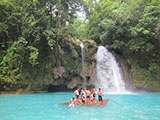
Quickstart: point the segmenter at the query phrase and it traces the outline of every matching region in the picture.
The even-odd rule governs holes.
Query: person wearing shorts
[[[99,102],[103,102],[102,95],[104,96],[101,90],[101,88],[99,88],[99,90],[97,94],[98,94],[98,98]]]

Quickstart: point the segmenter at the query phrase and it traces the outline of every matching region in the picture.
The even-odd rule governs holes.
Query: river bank
[[[0,91],[0,95],[18,95],[23,94],[21,95],[25,94],[29,94],[42,93],[48,93],[48,91],[21,91],[17,90],[19,91]]]
[[[21,90],[13,91],[0,91],[0,95],[20,95],[29,94],[44,93],[49,93],[64,92],[74,92],[72,91],[66,91],[68,90],[64,91],[56,91],[52,92],[46,91],[24,91],[20,89]],[[135,89],[126,93],[121,93],[124,94],[160,94],[160,91],[153,91],[145,90]],[[107,94],[116,94],[116,93],[104,93]],[[118,94],[120,93],[117,93],[117,95]]]

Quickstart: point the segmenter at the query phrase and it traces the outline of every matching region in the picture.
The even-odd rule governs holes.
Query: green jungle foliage
[[[101,0],[98,2],[95,0],[0,0],[0,72],[0,89],[3,90],[7,87],[10,88],[15,85],[21,84],[21,81],[26,80],[31,80],[30,77],[35,78],[38,76],[42,76],[50,71],[54,66],[58,66],[60,47],[65,37],[70,38],[77,38],[81,40],[86,39],[93,39],[98,44],[105,45],[107,44],[112,49],[127,60],[129,65],[134,68],[138,68],[141,73],[137,79],[146,80],[160,80],[160,8],[160,0]],[[85,20],[78,19],[76,13],[83,10],[86,16]],[[75,68],[70,68],[70,63],[66,68],[70,71]]]
[[[0,3],[0,62],[0,87],[2,91],[5,87],[10,87],[16,84],[20,84],[22,80],[30,80],[30,77],[43,76],[44,71],[50,71],[50,68],[54,66],[58,58],[59,51],[58,50],[60,41],[63,37],[65,33],[63,35],[62,33],[66,25],[67,24],[72,24],[75,18],[75,13],[79,8],[81,6],[81,2],[78,0],[1,0]],[[35,73],[39,73],[38,75]]]
[[[160,80],[159,72],[160,70],[160,14],[160,0],[102,0],[99,2],[94,4],[92,8],[95,8],[91,10],[88,3],[88,11],[90,11],[86,28],[88,28],[87,31],[88,38],[96,41],[97,43],[105,45],[109,45],[109,47],[115,51],[127,60],[131,67],[136,64],[137,69],[141,69],[142,73],[139,78],[143,80],[145,79],[150,80]]]

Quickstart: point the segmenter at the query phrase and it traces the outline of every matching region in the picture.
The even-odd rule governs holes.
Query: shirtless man
[[[90,97],[91,93],[87,88],[85,92],[86,93],[87,99],[86,100],[86,104],[90,104]]]
[[[102,106],[103,101],[102,96],[103,95],[104,96],[101,90],[101,89],[100,87],[98,93],[97,91],[98,97],[98,99]]]

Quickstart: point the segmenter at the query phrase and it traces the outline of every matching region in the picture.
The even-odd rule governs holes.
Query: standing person
[[[79,91],[79,96],[80,100],[82,97],[81,93],[82,95],[81,91],[82,93],[82,88],[80,88]]]
[[[93,89],[93,96],[95,100],[96,98],[96,91],[94,87]]]
[[[91,93],[87,88],[85,92],[87,97],[88,98],[89,98],[91,94]]]
[[[101,88],[98,89],[100,90],[96,93],[98,94],[98,99],[101,104],[103,103],[102,94],[104,96],[101,90]]]
[[[76,99],[80,98],[79,97],[79,89],[78,89],[74,91],[75,96],[76,94]]]
[[[86,91],[85,91],[87,99],[86,100],[86,104],[90,104],[90,97],[91,93],[87,88]]]
[[[94,101],[96,98],[95,99],[96,95],[95,97],[96,93],[96,92],[95,88],[92,88],[91,91],[91,96],[90,94],[91,101]]]
[[[82,94],[82,103],[85,104],[86,96],[86,94],[84,90],[83,89],[81,90]]]

